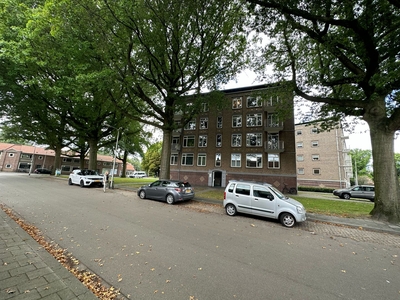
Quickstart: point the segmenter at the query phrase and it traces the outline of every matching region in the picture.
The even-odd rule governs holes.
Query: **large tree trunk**
[[[400,207],[399,203],[400,195],[399,183],[395,166],[394,153],[394,132],[383,129],[374,122],[369,122],[372,148],[373,165],[375,189],[375,204],[371,214],[374,219],[386,221],[393,223],[400,223]]]
[[[55,155],[54,168],[53,167],[51,171],[53,176],[55,173],[56,169],[61,169],[61,155],[62,149],[61,145],[57,146],[56,146],[54,150],[55,151]]]
[[[126,178],[126,171],[127,163],[128,155],[128,151],[124,151],[123,157],[122,160],[122,172],[120,177],[122,178]]]
[[[171,147],[171,143],[172,131],[170,130],[164,129],[163,132],[163,136],[162,149],[161,158],[160,171],[159,178],[168,179],[170,178],[170,165]]]
[[[98,169],[97,164],[97,150],[98,152],[97,140],[90,139],[88,142],[89,142],[89,169],[93,170],[97,170]],[[114,151],[116,151],[115,149]]]

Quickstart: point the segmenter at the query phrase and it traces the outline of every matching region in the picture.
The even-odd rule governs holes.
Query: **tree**
[[[352,160],[352,164],[354,172],[355,173],[356,171],[358,175],[366,175],[371,177],[371,172],[368,168],[371,162],[372,153],[371,150],[353,149],[350,152],[350,153]]]
[[[162,142],[157,142],[149,147],[143,158],[141,166],[146,171],[149,176],[152,174],[157,175],[159,175],[159,173],[161,162]],[[160,178],[164,178],[162,177],[160,176]]]
[[[144,0],[132,1],[128,0],[114,1],[103,0],[102,5],[97,3],[97,10],[93,12],[93,7],[87,9],[91,15],[98,15],[98,27],[112,31],[115,37],[110,43],[114,46],[113,53],[115,57],[112,61],[130,100],[130,111],[136,112],[136,118],[142,122],[160,128],[163,132],[163,140],[161,170],[161,177],[169,178],[172,131],[178,127],[174,119],[177,112],[181,112],[181,126],[185,125],[201,109],[201,102],[207,102],[211,98],[196,96],[205,88],[215,89],[219,84],[228,81],[245,63],[246,32],[244,28],[246,19],[245,7],[241,1],[222,0],[218,1],[198,0]],[[213,94],[211,105],[222,99],[222,95]],[[184,95],[192,95],[188,106],[188,98]]]
[[[299,1],[289,0],[285,1],[249,0],[254,6],[256,17],[254,28],[268,36],[268,40],[263,57],[263,64],[274,64],[276,75],[280,78],[291,78],[296,94],[307,100],[321,104],[313,117],[323,119],[330,115],[339,118],[351,116],[365,120],[369,124],[372,150],[374,179],[376,190],[375,204],[371,213],[373,218],[385,220],[396,223],[400,221],[400,192],[394,160],[394,136],[396,131],[400,129],[400,107],[399,103],[400,77],[399,55],[400,45],[398,41],[400,34],[400,2],[388,0],[366,1],[317,1],[313,0]]]
[[[400,177],[400,153],[395,153],[395,163],[397,172],[397,176]]]

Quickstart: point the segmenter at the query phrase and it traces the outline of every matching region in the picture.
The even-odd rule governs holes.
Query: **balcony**
[[[268,141],[264,143],[264,146],[265,152],[270,153],[280,153],[284,152],[284,143],[283,141],[273,142]]]
[[[265,120],[264,125],[264,130],[270,133],[278,133],[278,132],[283,130],[284,126],[283,122],[268,122],[268,120]]]
[[[172,144],[171,145],[171,153],[175,153],[173,154],[179,153],[181,149],[181,145],[179,144],[174,144],[176,143]]]

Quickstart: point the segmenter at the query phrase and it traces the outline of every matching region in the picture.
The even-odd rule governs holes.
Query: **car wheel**
[[[280,221],[283,226],[290,228],[294,226],[296,222],[295,218],[289,213],[283,213],[280,217]]]
[[[145,191],[143,190],[142,189],[139,193],[139,197],[142,199],[145,199],[146,195]]]
[[[231,216],[235,216],[237,213],[237,211],[235,205],[231,204],[227,204],[225,207],[225,208],[227,215]]]
[[[84,185],[84,181],[82,179],[80,182],[80,187],[82,187],[83,189]]]
[[[68,183],[68,185],[73,185],[71,178],[69,178]]]
[[[343,198],[347,200],[351,199],[350,198],[350,194],[346,194],[348,193],[344,194],[343,193]]]
[[[169,204],[173,204],[175,202],[174,199],[173,195],[172,194],[168,194],[166,197],[166,202]]]

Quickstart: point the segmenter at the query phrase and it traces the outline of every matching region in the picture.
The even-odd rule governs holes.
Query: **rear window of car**
[[[180,187],[191,187],[190,183],[188,182],[179,182],[177,185]]]

